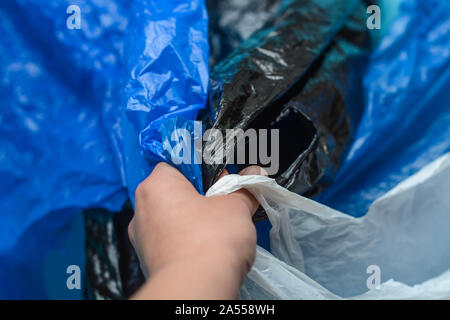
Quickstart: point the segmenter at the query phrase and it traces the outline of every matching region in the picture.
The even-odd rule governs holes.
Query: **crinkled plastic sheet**
[[[203,118],[208,128],[223,130],[231,128],[238,129],[280,129],[279,171],[274,176],[279,184],[293,191],[311,196],[321,191],[331,183],[362,112],[363,106],[361,82],[364,58],[368,48],[368,36],[364,21],[366,5],[363,1],[301,1],[279,1],[279,10],[267,17],[263,27],[241,42],[239,46],[214,67],[211,73],[210,114],[204,114]],[[220,36],[231,29],[231,38],[245,37],[245,32],[238,27],[232,26],[225,20],[213,23],[212,52],[219,56],[225,49],[215,44],[227,41],[226,37],[221,41]],[[203,178],[205,191],[217,178],[229,159],[219,159],[215,164],[203,164]],[[227,9],[224,14],[231,21],[235,17],[232,5],[228,6],[219,2],[218,7]],[[234,141],[223,146],[225,158],[235,148]],[[203,144],[203,150],[217,148],[214,141]],[[278,3],[268,1],[260,5],[271,10]],[[256,220],[263,219],[263,214],[257,213]],[[252,19],[252,15],[248,13],[244,18]],[[256,9],[256,15],[261,13]]]
[[[200,0],[180,1],[111,1],[63,0],[42,2],[37,0],[25,1],[17,0],[0,2],[0,30],[2,34],[0,45],[0,95],[2,106],[0,110],[0,173],[2,197],[0,203],[3,209],[0,218],[0,295],[4,298],[44,298],[49,297],[40,272],[48,249],[62,246],[65,230],[72,217],[84,208],[100,207],[112,211],[118,211],[129,196],[133,197],[135,188],[151,171],[157,161],[168,160],[161,147],[173,125],[188,126],[205,103],[208,78],[208,24],[205,2]],[[79,5],[81,12],[81,30],[66,28],[66,10],[69,5]],[[201,190],[201,180],[193,168],[186,166],[182,170]]]
[[[133,10],[134,15],[131,31],[139,36],[132,37],[128,46],[128,69],[129,79],[126,89],[127,104],[126,115],[134,127],[135,132],[139,132],[139,142],[146,159],[150,161],[150,168],[135,167],[135,158],[129,158],[126,165],[129,190],[133,200],[135,187],[150,173],[152,166],[161,161],[172,162],[167,150],[164,146],[164,140],[174,145],[170,135],[175,128],[193,128],[193,122],[199,110],[205,107],[209,77],[208,62],[209,57],[208,32],[208,17],[204,1],[193,0],[182,3],[173,0],[164,2],[143,0],[135,3]],[[180,164],[178,167],[197,188],[197,190],[202,191],[201,171],[199,165]]]
[[[241,43],[255,32],[260,29],[275,15],[283,0],[261,0],[257,1],[253,0],[207,0],[210,30],[209,34],[210,50],[210,66],[213,67],[224,59],[233,51],[238,48]]]
[[[270,234],[272,254],[258,247],[255,262],[241,291],[241,297],[245,299],[337,299],[341,298],[364,299],[449,299],[450,267],[450,253],[448,249],[450,221],[448,213],[450,202],[448,195],[448,182],[450,178],[450,154],[446,154],[433,162],[374,202],[364,217],[356,218],[289,191],[276,184],[275,180],[262,176],[245,176],[233,175],[225,176],[208,190],[207,196],[226,194],[244,188],[250,191],[265,209],[273,226]],[[371,273],[367,272],[369,266],[377,266],[380,271],[380,288],[374,288],[367,285]]]

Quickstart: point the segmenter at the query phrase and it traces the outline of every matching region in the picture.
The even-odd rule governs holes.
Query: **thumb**
[[[259,175],[268,176],[268,175],[267,171],[264,168],[254,165],[247,167],[240,171],[239,174],[240,175]]]
[[[234,192],[230,194],[231,197],[236,198],[244,202],[248,208],[251,216],[254,214],[259,206],[259,202],[257,200],[248,190],[244,189],[239,190]],[[258,166],[249,166],[240,171],[238,175],[261,175],[268,176],[266,170]]]

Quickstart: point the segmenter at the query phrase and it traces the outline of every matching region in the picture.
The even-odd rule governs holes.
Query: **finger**
[[[237,197],[245,203],[248,208],[251,215],[253,215],[256,211],[259,206],[259,202],[258,201],[249,191],[245,189],[241,189],[231,194]],[[239,175],[262,175],[266,176],[268,175],[266,171],[262,168],[258,166],[249,166],[239,172]]]
[[[221,179],[223,177],[227,175],[229,175],[229,173],[226,168],[222,171],[222,172],[217,179],[217,181]]]
[[[128,226],[128,233],[130,241],[134,247],[134,217],[133,217],[130,222]]]
[[[254,165],[245,168],[238,173],[241,175],[259,175],[268,176],[268,175],[267,171],[264,168]]]

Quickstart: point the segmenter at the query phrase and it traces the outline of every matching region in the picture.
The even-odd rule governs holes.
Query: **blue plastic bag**
[[[119,41],[114,38],[124,33],[126,20],[105,2],[96,4],[80,1],[75,2],[83,9],[82,30],[69,30],[66,26],[66,7],[73,2],[65,1],[22,1],[0,3],[0,28],[2,35],[0,46],[0,104],[0,168],[1,192],[0,203],[2,210],[0,218],[0,295],[4,298],[46,298],[47,294],[42,272],[42,265],[50,248],[64,249],[61,244],[72,217],[84,207],[103,207],[113,210],[121,207],[127,196],[116,155],[118,151],[117,120],[118,116],[116,92],[113,88],[114,80],[121,71]],[[97,17],[104,15],[111,17],[111,27],[99,29]]]
[[[174,0],[164,2],[144,0],[135,3],[132,11],[134,15],[130,26],[131,32],[139,36],[130,37],[126,47],[129,79],[126,88],[126,115],[135,128],[125,127],[129,136],[124,142],[133,144],[138,140],[143,153],[136,150],[136,157],[149,161],[148,166],[136,166],[135,159],[130,157],[126,163],[127,173],[127,182],[131,199],[134,200],[134,192],[138,184],[148,175],[155,164],[162,161],[171,162],[168,152],[163,143],[165,141],[173,145],[172,133],[176,129],[186,129],[192,133],[191,138],[193,138],[193,123],[199,110],[205,108],[209,76],[208,19],[205,2],[194,0],[183,3]],[[198,191],[202,191],[201,166],[181,163],[178,167],[196,187]]]
[[[365,110],[354,141],[344,162],[331,186],[315,199],[332,207],[355,216],[359,216],[366,212],[371,203],[401,181],[413,174],[428,163],[450,150],[450,5],[448,1],[408,1],[403,2],[398,16],[378,47],[371,56],[364,80],[365,98]]]
[[[0,45],[0,177],[1,183],[0,246],[0,298],[47,298],[48,294],[43,278],[42,266],[50,249],[58,248],[64,251],[64,237],[73,216],[83,208],[100,207],[113,211],[119,210],[129,195],[133,195],[136,187],[150,172],[155,163],[165,159],[164,149],[160,147],[172,125],[188,126],[206,100],[208,70],[207,15],[203,0],[192,0],[181,3],[175,0],[161,1],[108,1],[66,0],[44,1],[35,0],[23,1],[17,0],[0,3],[0,30],[2,34]],[[79,6],[81,15],[81,29],[70,29],[65,25],[69,15],[66,11],[70,4]],[[142,149],[151,156],[149,162],[144,155]],[[184,117],[173,122],[178,115]]]

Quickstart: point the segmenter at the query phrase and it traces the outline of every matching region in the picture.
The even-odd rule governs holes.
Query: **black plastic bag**
[[[128,225],[133,216],[133,210],[129,200],[124,206],[120,212],[113,212],[103,209],[86,209],[84,213],[86,232],[86,276],[85,280],[86,284],[85,296],[89,299],[103,300],[118,299],[129,299],[144,282],[145,279],[140,267],[139,259],[128,237]]]
[[[224,131],[228,129],[279,129],[280,139],[279,151],[280,163],[278,173],[273,176],[279,184],[295,192],[310,196],[317,194],[331,182],[351,138],[354,126],[358,123],[363,104],[361,80],[366,52],[369,42],[365,22],[367,4],[360,0],[348,1],[312,1],[298,0],[279,3],[272,1],[263,2],[260,6],[268,8],[280,7],[279,11],[267,18],[265,26],[240,43],[239,47],[214,67],[210,75],[210,96],[209,111],[201,115],[207,127]],[[217,51],[213,44],[232,39],[232,45],[245,34],[231,18],[229,24],[221,24],[213,21],[217,35],[210,35],[213,58],[212,62],[220,58],[229,47],[221,45]],[[204,191],[214,183],[226,166],[225,156],[236,147],[235,141],[225,141],[222,163],[202,164]],[[234,11],[219,1],[214,7],[229,13]],[[258,211],[255,220],[263,219],[265,214]],[[206,142],[203,146],[203,152],[212,146]],[[234,36],[223,37],[227,30]],[[243,6],[252,9],[251,5]]]

